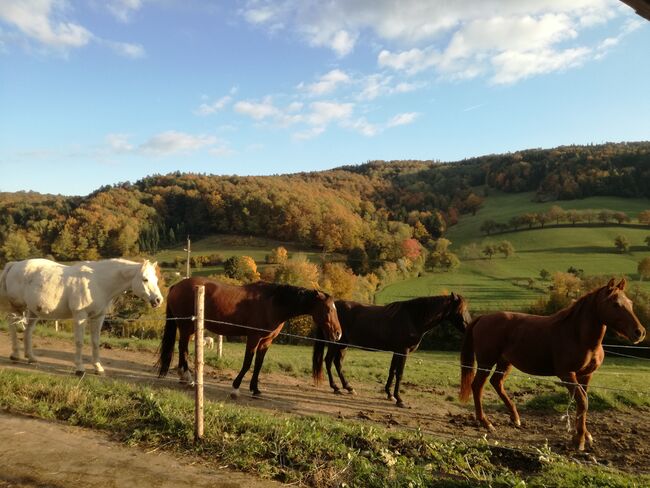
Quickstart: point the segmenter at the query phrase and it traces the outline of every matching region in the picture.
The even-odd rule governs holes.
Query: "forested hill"
[[[421,240],[439,237],[464,214],[477,212],[491,189],[512,192],[534,191],[538,200],[572,199],[600,195],[631,197],[650,197],[650,142],[627,143],[535,149],[505,154],[484,156],[451,163],[428,161],[377,161],[320,172],[258,177],[219,176],[176,173],[150,176],[136,182],[103,187],[85,197],[50,196],[31,192],[0,193],[0,260],[14,257],[16,246],[31,255],[51,254],[59,259],[86,259],[151,252],[162,246],[174,243],[187,234],[235,233],[280,238],[330,250],[348,251],[356,247],[365,248],[371,256],[386,256],[396,243],[413,236]]]

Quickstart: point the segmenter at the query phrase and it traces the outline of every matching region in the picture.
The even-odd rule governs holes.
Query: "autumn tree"
[[[650,257],[646,257],[638,263],[638,265],[637,270],[639,274],[640,280],[646,279],[650,277]]]
[[[249,256],[232,256],[225,261],[223,265],[225,274],[227,277],[245,282],[253,282],[260,279],[260,274],[258,273],[256,264],[253,258]]]
[[[566,217],[566,213],[562,207],[557,205],[552,205],[554,206],[551,206],[547,213],[548,216],[550,220],[555,220],[557,226],[558,225],[559,225],[560,220],[562,220]]]
[[[498,250],[497,246],[493,244],[485,244],[482,250],[482,253],[490,259],[492,258],[492,257]]]
[[[623,235],[619,235],[614,239],[614,244],[616,248],[620,253],[624,253],[629,251],[629,248],[630,244],[627,238]]]
[[[30,247],[24,235],[20,233],[12,233],[7,236],[4,243],[0,249],[2,252],[6,261],[16,261],[28,258],[30,254]]]
[[[638,215],[638,219],[639,223],[646,225],[650,225],[650,210],[643,210],[645,211],[641,211]]]
[[[275,273],[275,282],[282,283],[309,288],[316,288],[319,282],[320,274],[318,266],[314,263],[309,262],[306,255],[298,253],[278,267]]]
[[[506,240],[499,242],[498,249],[498,251],[504,255],[504,258],[507,258],[515,254],[515,249],[511,242]]]
[[[266,256],[265,260],[267,264],[283,264],[287,261],[288,257],[288,253],[287,249],[282,246],[280,246],[272,250],[270,254]]]

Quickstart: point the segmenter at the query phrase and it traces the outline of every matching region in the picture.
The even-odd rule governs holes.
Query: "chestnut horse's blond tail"
[[[476,319],[466,327],[461,350],[461,382],[459,399],[464,402],[469,400],[472,390],[471,386],[475,375],[474,359],[473,328],[477,321]]]

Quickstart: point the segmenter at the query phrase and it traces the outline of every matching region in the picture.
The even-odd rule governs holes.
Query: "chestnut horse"
[[[159,377],[167,375],[172,358],[177,328],[179,332],[179,355],[178,372],[182,382],[193,382],[188,363],[188,344],[195,331],[195,324],[189,317],[194,315],[195,286],[205,285],[205,328],[211,332],[226,336],[247,336],[245,357],[241,370],[233,382],[232,398],[239,396],[239,387],[255,356],[255,362],[250,388],[254,396],[259,396],[258,378],[265,355],[273,340],[280,332],[286,320],[296,316],[309,314],[325,336],[336,341],[342,335],[333,299],[325,293],[293,286],[261,282],[240,286],[229,285],[199,277],[185,279],[169,288],[166,313],[167,320],[161,344]]]
[[[522,424],[516,408],[504,389],[504,382],[513,365],[525,373],[544,376],[559,376],[577,403],[576,422],[576,431],[573,441],[578,450],[585,450],[585,441],[591,446],[593,438],[586,428],[587,400],[587,389],[592,376],[602,363],[604,356],[602,342],[607,326],[634,343],[642,341],[647,333],[632,310],[632,301],[624,294],[625,282],[624,278],[616,287],[613,278],[607,285],[584,295],[570,306],[550,316],[539,316],[520,313],[502,312],[477,317],[466,329],[461,354],[461,381],[460,400],[468,401],[471,389],[473,394],[477,421],[491,431],[495,430],[483,411],[481,400],[484,384],[496,363],[496,370],[489,380],[509,411],[512,423],[518,428]],[[474,359],[478,363],[478,372],[474,371]]]
[[[342,364],[348,344],[376,350],[386,350],[394,352],[385,389],[388,400],[396,400],[397,407],[404,407],[399,391],[401,381],[408,353],[416,350],[424,334],[443,321],[447,319],[462,331],[471,320],[465,301],[461,296],[453,293],[449,296],[422,297],[404,301],[394,302],[384,306],[365,305],[350,301],[338,300],[336,305],[343,335],[340,344],[330,343],[325,360],[330,385],[336,394],[340,394],[340,390],[334,381],[331,369],[333,361],[343,387],[353,394],[354,390],[343,376]],[[313,356],[313,377],[318,384],[322,376],[323,353],[326,343],[318,341],[314,343]],[[389,391],[395,377],[395,386],[393,394]]]

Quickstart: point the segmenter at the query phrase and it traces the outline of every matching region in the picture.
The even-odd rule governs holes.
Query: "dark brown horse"
[[[167,299],[167,319],[161,346],[159,376],[165,376],[172,360],[177,328],[179,332],[179,358],[178,371],[182,382],[192,382],[188,364],[188,344],[195,331],[194,321],[186,318],[194,315],[195,286],[205,285],[205,326],[209,331],[226,336],[247,336],[245,357],[241,370],[233,382],[233,397],[239,396],[239,387],[255,356],[254,370],[249,389],[257,396],[261,394],[258,388],[258,378],[265,355],[273,340],[280,332],[286,320],[301,315],[311,315],[322,335],[336,341],[342,335],[333,299],[324,293],[299,287],[262,282],[239,286],[228,285],[198,277],[183,280],[170,288]],[[210,322],[223,321],[229,324]],[[236,324],[246,327],[238,327],[230,324]]]
[[[460,399],[466,401],[473,392],[477,420],[490,431],[495,430],[483,411],[481,400],[483,388],[492,368],[496,365],[496,369],[490,381],[509,411],[512,423],[518,428],[521,424],[517,409],[504,390],[504,382],[513,365],[525,373],[544,376],[559,376],[577,403],[576,421],[577,427],[573,440],[578,450],[584,450],[585,441],[591,445],[593,438],[586,428],[587,390],[592,375],[603,362],[604,352],[601,345],[607,326],[635,343],[642,341],[647,333],[632,310],[632,302],[624,294],[625,280],[616,285],[613,279],[606,285],[583,296],[570,306],[550,316],[538,316],[519,313],[501,312],[478,317],[466,329],[461,355],[461,382]],[[478,363],[478,372],[474,371],[474,359]]]
[[[341,392],[334,380],[331,369],[333,362],[344,388],[354,394],[353,389],[344,377],[342,364],[348,344],[370,349],[394,351],[385,388],[388,400],[396,400],[397,406],[404,407],[399,390],[407,354],[416,350],[424,334],[443,321],[448,320],[461,330],[471,321],[465,302],[461,296],[452,293],[450,296],[423,297],[405,301],[394,302],[384,306],[365,305],[350,301],[336,300],[336,306],[343,334],[340,344],[329,344],[325,361],[330,385],[336,394]],[[322,376],[323,355],[325,343],[317,341],[314,345],[313,354],[313,377],[318,384]],[[391,385],[395,377],[394,391],[391,395]]]

